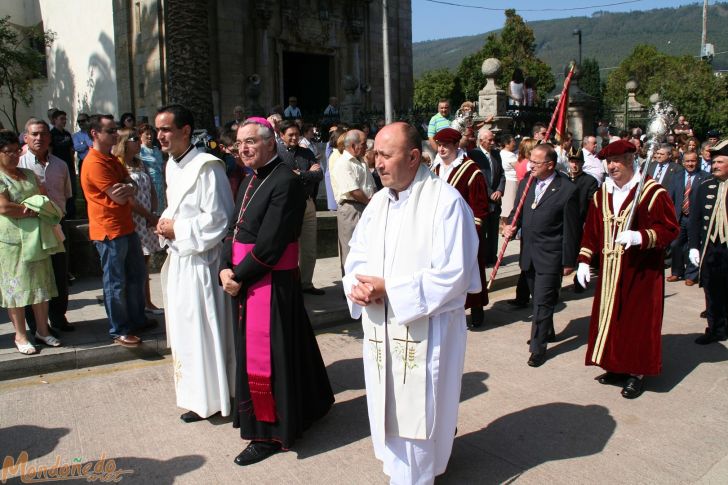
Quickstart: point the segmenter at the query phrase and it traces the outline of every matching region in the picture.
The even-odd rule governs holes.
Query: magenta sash
[[[276,421],[276,412],[271,380],[272,375],[270,326],[271,312],[271,287],[272,277],[269,271],[260,280],[249,286],[245,297],[246,311],[246,364],[250,394],[253,402],[253,410],[257,420],[272,423]],[[298,267],[298,241],[287,246],[276,266],[270,267],[271,271],[280,270],[290,270]],[[234,265],[239,264],[248,253],[252,253],[255,244],[244,244],[233,240],[232,253],[232,261]],[[255,258],[254,253],[250,256]]]

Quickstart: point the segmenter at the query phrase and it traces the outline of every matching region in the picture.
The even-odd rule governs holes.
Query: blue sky
[[[493,11],[432,3],[425,0],[412,0],[413,28],[413,42],[419,41],[478,34],[501,28],[505,19],[503,11]],[[606,6],[581,10],[561,10],[563,9],[628,2],[631,0],[510,0],[509,2],[488,0],[444,0],[452,3],[483,6],[501,9],[514,8],[527,21],[584,16],[588,16],[597,11],[622,12],[689,5],[702,9],[702,0],[698,2],[683,0],[640,0],[620,5]],[[542,9],[545,8],[552,9],[547,11],[525,11]],[[713,5],[716,0],[709,0],[709,5]]]

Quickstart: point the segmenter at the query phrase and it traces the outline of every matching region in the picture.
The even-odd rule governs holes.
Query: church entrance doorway
[[[283,52],[283,107],[287,107],[289,96],[296,96],[298,100],[298,105],[305,119],[314,122],[318,121],[327,105],[332,92],[333,68],[333,56],[309,54],[297,52]]]

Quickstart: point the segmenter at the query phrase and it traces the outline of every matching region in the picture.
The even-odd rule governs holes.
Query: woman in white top
[[[510,100],[510,105],[520,106],[523,104],[524,98],[524,78],[522,70],[519,68],[515,68],[512,78],[509,84],[508,93]]]
[[[569,155],[573,153],[573,149],[572,145],[573,137],[571,132],[567,132],[563,137],[561,143],[554,148],[557,153],[557,159],[556,170],[567,173],[569,172]]]
[[[501,138],[502,148],[500,153],[504,175],[506,181],[504,193],[502,199],[501,220],[507,219],[513,209],[518,183],[516,172],[516,165],[518,161],[518,157],[514,151],[516,146],[514,136],[506,134]]]

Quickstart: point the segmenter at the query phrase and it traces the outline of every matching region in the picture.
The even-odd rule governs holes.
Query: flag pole
[[[548,127],[547,132],[541,141],[549,140],[556,119],[561,109],[565,99],[565,95],[568,91],[575,68],[575,63],[572,63],[569,71],[566,77],[560,97]],[[510,227],[515,230],[519,218],[527,195],[535,177],[530,174],[518,204]],[[493,268],[488,282],[487,289],[490,289],[499,269],[511,238],[506,236],[503,243],[496,262]]]

